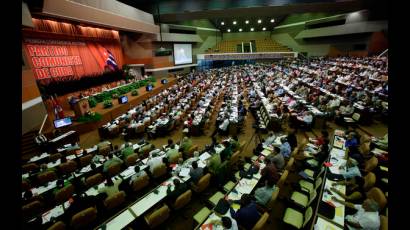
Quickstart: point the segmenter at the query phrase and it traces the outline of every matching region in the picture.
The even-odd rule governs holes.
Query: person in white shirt
[[[222,220],[213,220],[211,223],[214,225],[218,225],[222,226],[222,229],[227,230],[238,230],[238,226],[236,220],[228,216],[224,216],[220,219]]]
[[[378,203],[372,199],[366,199],[362,205],[358,205],[347,202],[340,200],[335,197],[332,197],[333,200],[342,204],[349,208],[355,209],[358,211],[353,215],[346,215],[345,220],[346,220],[345,224],[348,229],[351,230],[365,229],[368,230],[378,230],[380,227],[379,207]]]
[[[137,165],[136,167],[135,165],[134,171],[135,169],[135,173],[131,178],[129,182],[130,185],[132,185],[134,181],[135,181],[140,177],[147,175],[145,171],[144,170],[140,171],[140,167]]]
[[[153,171],[155,168],[163,163],[162,160],[163,157],[162,156],[158,156],[157,152],[156,154],[155,152],[152,157],[153,158],[150,158],[147,162],[147,164],[151,173],[153,173]]]
[[[223,122],[219,127],[219,129],[225,132],[227,130],[229,123],[229,117],[225,117],[224,121]]]

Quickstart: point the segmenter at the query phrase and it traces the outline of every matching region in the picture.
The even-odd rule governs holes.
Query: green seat
[[[283,219],[284,222],[297,228],[298,229],[304,228],[311,218],[313,213],[312,208],[313,207],[309,207],[305,212],[304,216],[302,213],[291,208],[287,208],[285,211],[285,213]]]
[[[305,208],[307,205],[309,201],[309,200],[308,196],[302,193],[296,191],[294,192],[293,192],[290,199],[296,203],[297,204]]]
[[[302,189],[308,190],[306,191],[310,192],[312,191],[314,186],[313,187],[313,183],[310,182],[305,180],[301,180],[300,179],[299,184]]]
[[[206,217],[207,219],[208,217],[211,213],[211,211],[206,207],[203,208],[193,216],[193,219],[199,224],[205,221]]]
[[[305,169],[304,171],[306,175],[310,177],[312,179],[313,179],[314,173],[314,171],[309,169]]]
[[[317,167],[319,163],[317,160],[313,159],[310,159],[306,161],[309,165],[313,167]]]
[[[208,201],[212,204],[213,207],[217,205],[219,201],[219,200],[224,198],[224,194],[218,191],[214,194],[214,195],[210,197]]]
[[[228,181],[224,186],[224,191],[227,192],[231,191],[235,186],[235,183],[231,181]]]
[[[250,163],[247,163],[244,165],[244,169],[247,170],[251,167],[251,164]]]
[[[241,179],[239,173],[239,171],[235,173],[235,177],[238,182],[240,179]]]
[[[258,158],[258,156],[255,156],[255,155],[251,157],[252,162],[257,160]]]

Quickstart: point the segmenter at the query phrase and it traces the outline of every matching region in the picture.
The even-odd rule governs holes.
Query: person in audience
[[[221,158],[219,153],[215,153],[209,158],[207,166],[209,171],[213,174],[216,175],[218,175],[220,171],[220,168],[222,163]]]
[[[238,230],[238,226],[236,220],[228,216],[224,216],[220,219],[222,220],[212,220],[210,223],[217,226],[223,226],[221,227],[225,230]]]
[[[159,155],[158,153],[154,153],[153,155],[152,153],[152,158],[151,156],[147,162],[147,166],[149,167],[149,171],[151,172],[152,175],[154,169],[160,165],[163,164],[162,158],[164,157],[160,156]]]
[[[288,142],[286,137],[285,137],[281,139],[282,145],[281,143],[280,150],[280,154],[282,154],[285,158],[289,158],[291,153],[291,148],[289,142]]]
[[[345,223],[348,229],[360,229],[377,230],[380,228],[379,207],[378,203],[372,199],[367,199],[361,204],[351,204],[353,203],[343,201],[335,197],[332,197],[332,200],[342,204],[351,209],[356,210],[356,213],[352,215],[346,215],[345,218],[346,222]]]
[[[238,140],[238,136],[235,135],[231,140],[230,143],[232,147],[232,148],[234,151],[238,150],[238,149],[240,145]]]
[[[250,170],[245,170],[244,165],[245,164],[241,163],[239,165],[238,163],[239,178],[242,178],[240,179],[245,178],[250,179],[254,176],[253,175]]]
[[[180,149],[181,149],[183,153],[187,153],[188,151],[192,146],[192,141],[189,137],[185,136],[181,142],[180,145]]]
[[[270,132],[268,139],[267,137],[266,140],[262,143],[264,143],[264,145],[268,146],[274,143],[274,142],[276,138],[276,137],[273,132]]]
[[[274,149],[274,150],[276,154],[276,155],[270,158],[270,159],[278,170],[282,170],[283,169],[285,165],[285,161],[284,157],[280,152],[280,148],[275,146]],[[271,153],[270,157],[272,155]]]
[[[204,171],[203,172],[203,168],[198,167],[198,165],[197,161],[193,161],[195,162],[192,162],[192,168],[190,170],[189,174],[191,178],[191,180],[195,185],[203,175]]]
[[[132,155],[134,152],[133,146],[128,143],[126,143],[124,148],[122,149],[121,154],[124,160],[126,160],[128,156]]]
[[[359,146],[359,143],[356,137],[355,136],[354,132],[349,132],[347,136],[346,142],[345,143],[345,147],[348,148],[351,146]]]
[[[230,159],[231,156],[233,152],[231,145],[229,142],[225,142],[221,143],[223,144],[225,148],[224,149],[220,154],[222,162],[228,159]]]
[[[232,217],[236,220],[238,224],[246,229],[252,229],[259,219],[260,218],[259,209],[256,203],[251,199],[251,195],[247,194],[243,194],[241,198],[240,203],[241,208],[236,212],[234,210],[231,206],[230,211],[230,213]]]
[[[346,201],[351,202],[356,204],[360,203],[364,203],[363,202],[366,197],[366,191],[364,190],[364,186],[365,182],[363,178],[364,177],[357,176],[345,181],[340,181],[333,183],[332,188],[329,189],[333,192],[334,192],[340,196]],[[339,191],[336,187],[338,185],[345,185],[346,187],[346,192]]]
[[[384,135],[383,138],[377,139],[374,140],[371,144],[370,148],[373,149],[375,147],[377,147],[383,150],[388,150],[388,133]]]
[[[174,159],[175,157],[179,155],[179,153],[177,149],[176,148],[175,144],[172,144],[166,153],[166,158],[167,156],[168,160]]]
[[[297,146],[297,138],[296,136],[297,130],[295,129],[291,131],[287,136],[287,140],[291,148],[291,150],[294,150]]]
[[[119,149],[119,147],[120,146],[116,145],[115,144],[114,149],[112,152],[113,155],[119,156],[121,152]]]
[[[170,183],[168,186],[167,191],[167,200],[170,202],[168,203],[174,204],[177,198],[189,189],[186,183],[181,183],[181,181],[180,180],[175,178],[173,181],[174,187],[173,191],[171,188],[172,187]]]
[[[256,147],[253,151],[254,155],[259,156],[263,150],[264,150],[263,145],[265,141],[264,139],[261,139],[257,146]]]
[[[105,163],[104,161],[103,168],[103,172],[107,172],[109,167],[116,164],[122,164],[123,162],[123,160],[122,160],[116,156],[115,157],[112,153],[108,154],[108,159]]]
[[[278,181],[279,177],[276,166],[273,163],[270,158],[265,158],[265,162],[266,166],[262,169],[261,174],[261,180],[263,181],[265,180],[272,181],[275,183]]]
[[[123,179],[119,178],[113,181],[111,178],[111,177],[108,176],[106,180],[106,183],[104,187],[98,189],[98,193],[104,193],[109,197],[119,192],[119,187],[122,182],[122,180]]]
[[[266,206],[269,202],[271,200],[272,194],[275,190],[275,183],[271,180],[266,180],[265,182],[265,186],[256,189],[255,192],[254,196],[256,200],[256,203],[263,206]]]
[[[229,115],[226,115],[224,118],[222,123],[218,126],[219,130],[223,133],[226,133],[227,131],[227,129],[230,123],[229,120]]]
[[[145,176],[147,175],[145,171],[143,170],[141,171],[139,166],[137,164],[134,168],[135,174],[130,178],[129,183],[131,185],[141,177]]]
[[[170,148],[171,148],[171,147],[174,143],[172,139],[168,139],[167,144],[165,147],[165,149]]]

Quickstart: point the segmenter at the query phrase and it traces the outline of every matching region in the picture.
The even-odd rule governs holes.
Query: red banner
[[[30,65],[34,72],[37,80],[52,78],[60,79],[66,77],[74,77],[79,78],[85,75],[99,75],[105,71],[109,71],[119,69],[122,67],[122,57],[121,48],[119,42],[96,42],[92,41],[80,42],[59,40],[39,39],[25,38],[23,42]]]

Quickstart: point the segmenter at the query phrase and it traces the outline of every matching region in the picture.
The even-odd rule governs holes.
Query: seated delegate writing
[[[193,161],[195,162],[192,162],[192,168],[190,170],[189,174],[191,178],[192,182],[196,184],[203,175],[203,169],[199,167],[198,168],[198,164],[197,161]]]
[[[252,200],[250,195],[248,194],[243,194],[240,201],[241,208],[237,211],[235,212],[231,206],[230,211],[230,213],[232,217],[236,220],[238,224],[246,229],[252,229],[255,224],[256,224],[260,217],[258,210],[257,204],[253,201]]]
[[[234,219],[228,216],[224,216],[220,219],[222,220],[212,220],[210,223],[213,225],[217,225],[222,226],[224,230],[238,230],[238,228],[237,221]]]
[[[256,189],[254,196],[256,200],[257,203],[261,205],[266,206],[271,199],[272,195],[272,194],[275,190],[276,189],[275,184],[273,181],[266,180],[265,182],[265,186]]]
[[[354,177],[349,180],[345,181],[341,181],[333,183],[332,188],[330,188],[331,191],[336,193],[347,201],[349,202],[358,203],[362,203],[366,197],[366,193],[363,186],[364,186],[365,182],[363,178],[358,176]],[[344,193],[335,188],[338,185],[346,185],[346,192]]]
[[[346,220],[345,224],[348,230],[353,230],[361,229],[372,230],[379,230],[380,226],[379,207],[377,202],[372,199],[367,199],[361,204],[354,204],[340,200],[335,197],[331,199],[344,205],[348,208],[352,209],[352,212],[356,212],[354,214],[345,216],[345,220]],[[348,212],[348,210],[345,211]]]
[[[107,194],[108,197],[114,194],[119,192],[119,186],[123,180],[120,178],[114,181],[112,181],[111,177],[109,177],[106,179],[106,183],[105,186],[99,189],[98,188],[98,193],[103,193]]]

